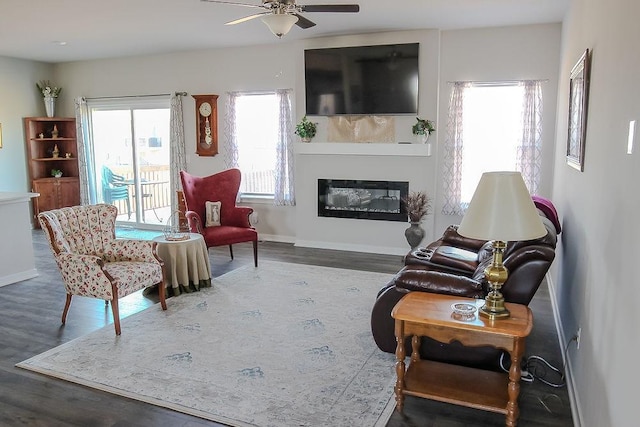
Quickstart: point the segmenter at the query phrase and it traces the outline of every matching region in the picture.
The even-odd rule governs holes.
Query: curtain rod
[[[86,100],[90,100],[113,99],[136,98],[154,97],[161,96],[170,96],[173,94],[169,93],[165,93],[161,94],[139,95],[127,95],[123,96],[105,97],[95,97],[83,98]],[[174,95],[186,96],[188,92],[183,92],[177,91]]]
[[[447,81],[448,84],[462,83],[466,83],[476,85],[503,85],[518,84],[527,81],[548,82],[550,79],[524,79],[522,80],[506,80],[484,81]]]

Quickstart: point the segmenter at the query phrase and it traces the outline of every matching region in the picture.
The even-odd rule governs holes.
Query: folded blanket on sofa
[[[556,230],[557,234],[561,233],[561,227],[558,214],[552,202],[545,198],[538,196],[534,195],[531,196],[535,206],[544,213],[547,218],[551,220]]]

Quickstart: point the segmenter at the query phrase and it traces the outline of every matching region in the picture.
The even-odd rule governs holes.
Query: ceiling
[[[281,43],[287,41],[329,36],[431,28],[452,29],[561,22],[570,0],[297,0],[298,4],[360,4],[360,13],[305,13],[305,17],[315,22],[317,26],[303,30],[296,26],[280,40],[275,37],[259,19],[225,27],[224,23],[261,11],[253,8],[191,0],[1,0],[0,25],[0,56],[5,56],[53,63],[173,52],[246,45]],[[233,2],[260,5],[262,0],[227,0]]]

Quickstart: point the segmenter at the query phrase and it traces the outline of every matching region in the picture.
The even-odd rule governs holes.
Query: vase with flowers
[[[47,80],[43,80],[35,84],[40,91],[43,97],[47,117],[54,117],[55,113],[55,102],[57,98],[60,94],[62,88],[53,85]]]
[[[420,225],[423,219],[430,213],[431,205],[431,198],[424,192],[419,191],[417,192],[410,192],[406,197],[401,200],[407,212],[410,227],[405,230],[405,236],[412,250],[418,246],[424,238],[426,232]]]

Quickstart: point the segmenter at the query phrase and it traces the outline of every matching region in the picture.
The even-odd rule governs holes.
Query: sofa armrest
[[[409,268],[405,267],[392,280],[398,290],[430,292],[455,296],[460,296],[472,298],[485,298],[485,292],[482,283],[471,278],[448,273],[423,269]]]
[[[442,236],[440,240],[446,245],[469,250],[469,251],[478,252],[487,241],[485,240],[481,240],[464,237],[457,232],[458,228],[458,225],[450,225],[445,231]]]
[[[231,214],[226,216],[223,225],[229,225],[239,227],[247,228],[251,228],[252,226],[250,223],[249,217],[253,211],[253,208],[244,206],[235,206]]]
[[[61,253],[56,256],[56,260],[60,270],[67,293],[74,295],[78,295],[110,300],[112,299],[112,286],[110,280],[103,270],[104,262],[101,257],[93,255],[85,255],[69,253]]]

